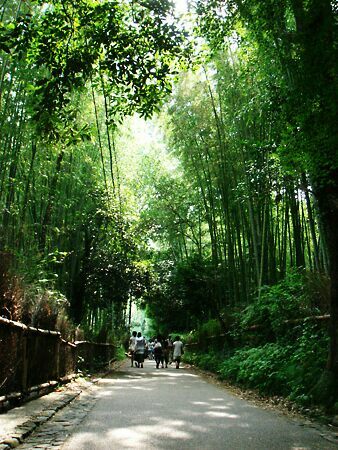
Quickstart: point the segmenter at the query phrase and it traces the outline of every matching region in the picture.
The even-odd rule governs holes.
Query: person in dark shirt
[[[162,344],[160,339],[156,339],[155,341],[154,350],[154,356],[156,364],[156,368],[158,369],[159,367],[160,362],[163,369],[164,366],[164,364],[163,351]]]

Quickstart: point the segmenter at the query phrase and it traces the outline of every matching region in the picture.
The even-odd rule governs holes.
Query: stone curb
[[[78,389],[76,392],[65,392],[60,399],[55,402],[52,408],[50,407],[44,409],[36,415],[31,416],[29,420],[20,425],[15,428],[12,434],[0,440],[0,450],[10,450],[23,443],[26,438],[36,430],[36,428],[50,420],[57,412],[65,407],[69,404],[83,392],[89,389],[93,385],[97,384],[100,380],[116,369],[123,365],[123,361],[115,361],[110,368],[94,377],[89,381],[89,385]]]
[[[57,412],[66,406],[70,403],[84,391],[80,390],[73,393],[66,393],[59,399],[55,402],[52,408],[50,407],[44,409],[37,415],[33,416],[27,421],[15,428],[14,433],[11,433],[11,435],[0,441],[0,450],[9,450],[15,448],[19,445],[39,426],[50,420]]]
[[[74,373],[60,378],[58,381],[54,380],[35,386],[30,387],[26,392],[16,392],[5,395],[0,397],[0,414],[23,404],[30,401],[49,394],[54,391],[59,384],[64,385],[74,380],[79,376]]]

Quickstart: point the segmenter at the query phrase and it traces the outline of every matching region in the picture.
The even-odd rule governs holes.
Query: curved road
[[[61,450],[128,449],[167,449],[254,450],[310,450],[314,449],[327,450],[338,449],[338,446],[324,439],[318,431],[291,420],[278,413],[264,410],[227,392],[224,388],[211,384],[192,372],[184,368],[177,370],[172,365],[167,369],[156,369],[154,361],[146,361],[144,369],[130,368],[127,361],[120,370],[101,380],[96,390],[96,402],[94,407],[85,419],[63,446]]]

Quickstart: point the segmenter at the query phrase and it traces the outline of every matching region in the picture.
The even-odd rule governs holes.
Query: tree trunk
[[[336,393],[338,396],[338,230],[338,185],[333,186],[325,186],[315,190],[315,194],[318,201],[318,205],[324,229],[327,249],[329,260],[329,273],[331,282],[330,289],[330,314],[331,314],[329,330],[330,340],[329,353],[327,363],[327,368],[334,376]],[[338,169],[334,175],[336,180],[338,179]]]
[[[43,217],[39,242],[39,249],[42,254],[45,249],[46,240],[47,236],[47,230],[49,225],[50,225],[56,193],[56,190],[62,163],[64,155],[64,150],[62,149],[58,155],[56,162],[55,172],[51,182],[51,185],[49,191],[48,200],[44,216]]]

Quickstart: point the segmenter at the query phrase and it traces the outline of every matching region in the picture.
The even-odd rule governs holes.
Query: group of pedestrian
[[[160,336],[158,336],[154,341],[154,357],[157,369],[158,369],[160,365],[160,363],[162,368],[164,368],[164,363],[166,368],[167,368],[169,363],[172,363],[173,359],[173,343],[170,336],[166,339],[164,339]]]
[[[141,332],[133,331],[129,341],[128,355],[131,359],[131,367],[139,367],[143,368],[144,360],[147,356],[151,359],[155,359],[156,369],[167,367],[175,361],[176,369],[179,369],[182,355],[184,354],[183,343],[178,335],[173,341],[169,335],[166,339],[159,334],[155,339],[151,339],[149,342],[143,337]]]
[[[128,356],[130,356],[131,360],[131,365],[133,368],[135,362],[136,367],[140,367],[143,368],[144,358],[145,360],[146,341],[141,332],[139,332],[133,331],[129,341]]]

